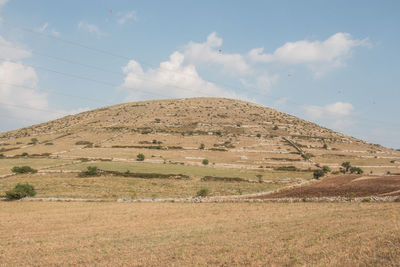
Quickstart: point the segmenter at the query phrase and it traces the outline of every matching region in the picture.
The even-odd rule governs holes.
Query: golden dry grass
[[[7,266],[199,266],[390,266],[397,266],[400,261],[400,233],[398,227],[398,214],[400,207],[398,203],[302,203],[290,204],[242,203],[202,204],[153,203],[53,203],[3,202],[0,206],[0,266]]]

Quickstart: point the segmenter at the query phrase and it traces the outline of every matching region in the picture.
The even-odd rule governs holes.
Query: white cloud
[[[283,97],[281,98],[276,101],[275,100],[274,106],[278,108],[283,106],[288,102],[289,98],[287,97]]]
[[[97,36],[97,37],[101,37],[106,35],[107,34],[100,30],[100,29],[97,25],[93,24],[90,24],[84,21],[80,21],[78,24],[78,29],[81,30],[88,32]]]
[[[8,0],[0,0],[0,8],[8,2]]]
[[[35,30],[41,33],[47,33],[56,37],[60,36],[60,33],[54,29],[50,29],[49,26],[48,22],[45,23],[40,27]]]
[[[0,57],[4,59],[11,60],[18,60],[24,58],[30,57],[31,56],[31,52],[21,47],[6,40],[2,37],[0,35]]]
[[[324,41],[310,41],[304,40],[293,42],[289,42],[278,48],[271,54],[263,53],[264,48],[256,48],[250,51],[248,54],[249,59],[254,62],[270,63],[274,62],[288,64],[306,64],[316,73],[320,72],[320,74],[328,68],[343,66],[344,62],[344,59],[351,54],[352,49],[359,46],[364,46],[368,45],[368,40],[366,39],[361,40],[353,39],[349,33],[342,33],[340,32],[333,35]]]
[[[214,64],[222,66],[224,71],[228,73],[235,74],[248,74],[250,71],[250,66],[246,62],[243,56],[239,54],[233,54],[225,52],[221,47],[223,42],[222,38],[218,37],[216,33],[214,32],[208,36],[206,41],[202,43],[190,42],[184,48],[185,62],[191,64],[197,65],[202,64]],[[221,49],[221,52],[218,50]]]
[[[2,110],[9,114],[17,115],[19,117],[29,119],[35,122],[50,118],[49,114],[40,111],[37,109],[47,109],[48,107],[47,95],[39,91],[38,84],[38,78],[35,70],[31,67],[27,67],[20,63],[9,62],[7,61],[0,64],[0,99],[1,104],[0,105]],[[21,107],[25,107],[27,109],[22,109]]]
[[[123,13],[118,13],[118,15],[116,15],[120,18],[117,21],[118,24],[124,24],[129,21],[137,21],[136,11],[130,11],[129,12]]]
[[[175,51],[170,57],[170,61],[161,62],[159,67],[155,69],[150,69],[145,72],[136,60],[132,60],[122,69],[126,76],[122,87],[129,93],[129,100],[151,99],[158,98],[194,97],[209,96],[235,98],[243,98],[235,93],[225,90],[210,82],[206,81],[200,77],[194,65],[184,65],[184,54]]]
[[[68,111],[64,110],[57,110],[49,111],[48,95],[40,90],[38,85],[39,79],[34,68],[29,66],[25,66],[20,60],[32,56],[29,51],[14,44],[6,40],[0,36],[0,57],[8,60],[0,61],[0,115],[0,130],[8,130],[14,128],[20,127],[28,123],[32,124],[50,120],[76,112],[81,112],[87,109],[80,109]]]
[[[354,106],[350,103],[341,102],[337,102],[323,106],[316,106],[312,105],[304,107],[306,114],[305,114],[307,118],[320,123],[324,125],[338,129],[342,129],[347,126],[351,125],[353,122],[351,119],[352,112],[354,111]]]

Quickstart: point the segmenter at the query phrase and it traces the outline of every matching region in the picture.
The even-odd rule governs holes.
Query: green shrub
[[[261,136],[261,134],[259,133],[256,135],[259,139]]]
[[[277,125],[276,124],[273,128],[273,130],[278,130],[279,129]]]
[[[209,160],[207,159],[203,159],[202,162],[203,165],[208,165],[209,164]]]
[[[318,180],[320,178],[324,176],[325,174],[323,170],[315,170],[313,173],[313,178]]]
[[[210,190],[207,188],[204,188],[200,189],[198,192],[197,190],[196,196],[199,197],[205,197],[209,195],[210,194]]]
[[[302,154],[302,157],[306,160],[312,159],[310,158],[315,156],[314,155],[310,153],[304,153],[306,154]]]
[[[361,168],[357,167],[350,167],[350,173],[362,174],[363,172],[363,170]]]
[[[204,148],[205,150],[205,146],[202,142],[202,145],[201,143],[199,149],[203,150]]]
[[[137,161],[144,161],[145,157],[144,154],[140,153],[137,155]]]
[[[95,166],[88,166],[86,171],[82,171],[79,176],[84,177],[93,176],[97,176],[99,175],[99,171],[97,167]]]
[[[299,171],[299,169],[295,166],[282,166],[274,168],[274,170],[281,171]]]
[[[29,166],[21,166],[23,167],[14,166],[11,170],[12,172],[17,173],[35,173],[38,171],[34,169]]]
[[[351,165],[349,161],[345,161],[347,162],[343,162],[341,165],[345,170],[345,172],[348,172],[351,167]]]
[[[74,144],[77,145],[84,145],[91,146],[94,144],[92,142],[88,141],[78,141]]]
[[[331,173],[331,168],[328,166],[324,166],[323,165],[322,170],[324,173],[325,174],[329,173],[330,171]]]
[[[326,143],[323,145],[323,149],[328,149],[328,147]]]
[[[36,192],[33,186],[28,184],[29,183],[23,184],[18,183],[12,190],[6,191],[6,198],[10,200],[14,200],[23,198],[29,196],[31,197],[36,195]]]

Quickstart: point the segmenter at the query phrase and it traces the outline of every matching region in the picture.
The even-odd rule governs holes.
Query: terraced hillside
[[[352,165],[361,167],[366,174],[380,175],[390,173],[400,173],[400,151],[368,143],[330,130],[270,108],[242,101],[218,98],[192,98],[188,99],[148,101],[121,104],[90,111],[21,129],[0,134],[0,176],[9,174],[12,166],[29,165],[39,170],[38,174],[18,176],[0,182],[0,190],[4,191],[16,182],[35,181],[44,196],[54,196],[55,188],[48,189],[49,180],[57,176],[60,196],[76,196],[76,187],[88,187],[94,190],[84,195],[92,197],[100,196],[109,197],[129,195],[124,186],[128,182],[123,180],[111,187],[122,192],[115,194],[106,180],[100,183],[96,190],[86,184],[89,180],[72,182],[67,179],[75,179],[78,172],[84,170],[89,166],[96,166],[103,170],[108,171],[172,174],[186,174],[197,183],[177,181],[167,186],[161,184],[157,196],[177,196],[177,187],[186,192],[183,196],[192,195],[205,184],[214,190],[212,194],[219,195],[263,192],[274,189],[283,185],[299,183],[312,178],[312,171],[322,165],[327,165],[337,172],[342,162],[349,161]],[[135,189],[141,196],[150,197],[156,194],[145,185],[141,190]],[[217,186],[212,185],[216,178],[204,178],[205,176],[219,177],[223,185]],[[140,152],[145,155],[144,161],[137,161],[137,156]],[[247,186],[238,186],[237,181],[247,181]],[[64,188],[66,183],[70,184],[70,192]],[[54,173],[63,172],[61,176]],[[253,184],[258,181],[263,183]]]

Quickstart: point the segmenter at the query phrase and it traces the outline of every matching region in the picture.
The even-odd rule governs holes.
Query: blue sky
[[[10,130],[70,114],[107,105],[136,100],[204,96],[230,97],[256,102],[322,125],[357,138],[395,148],[400,148],[399,100],[400,96],[399,54],[400,40],[400,1],[394,1],[151,1],[56,1],[0,0],[0,111],[0,131]]]

